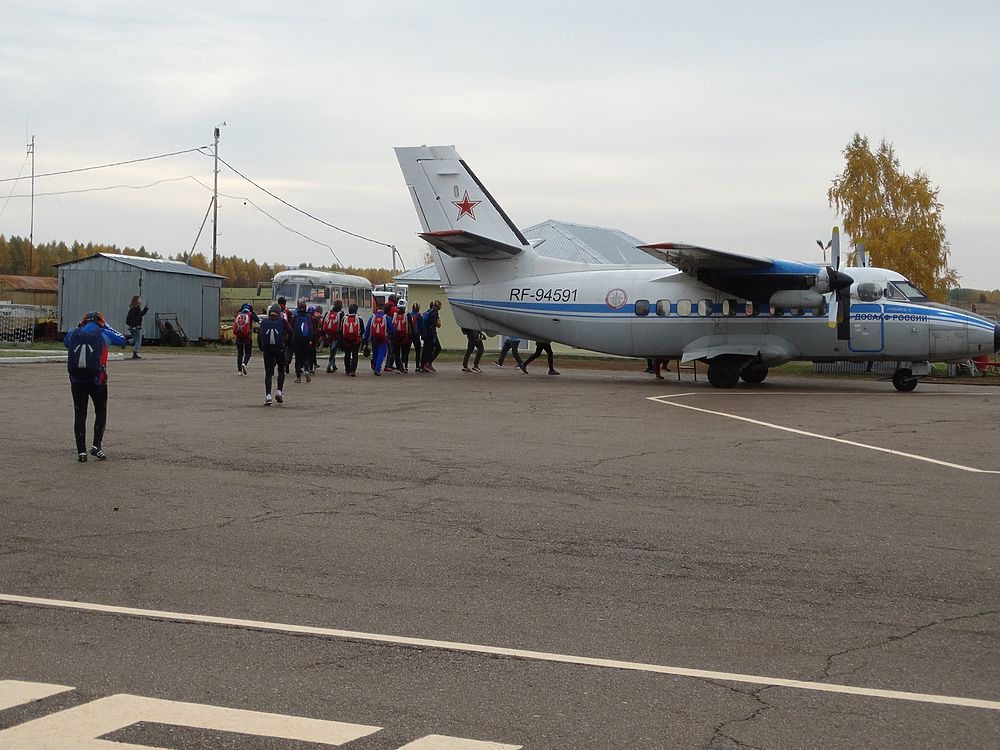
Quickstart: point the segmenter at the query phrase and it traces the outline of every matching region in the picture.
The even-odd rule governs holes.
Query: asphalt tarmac
[[[0,365],[4,401],[0,442],[0,747],[91,747],[78,735],[167,748],[321,749],[334,743],[225,732],[202,715],[224,707],[369,727],[341,746],[354,750],[489,750],[511,748],[983,748],[1000,746],[1000,435],[1000,388],[923,383],[911,394],[896,393],[890,383],[851,379],[779,378],[725,392],[686,378],[660,381],[640,372],[560,367],[560,377],[490,366],[479,376],[446,362],[437,374],[373,377],[363,359],[357,379],[320,372],[311,383],[286,383],[286,403],[264,408],[261,359],[255,354],[249,376],[238,376],[231,358],[147,352],[141,361],[112,361],[106,462],[76,463],[67,373],[59,364]],[[26,682],[73,688],[36,700],[24,698]],[[150,699],[135,716],[124,709],[123,694]],[[76,714],[87,708],[106,722],[94,730]]]

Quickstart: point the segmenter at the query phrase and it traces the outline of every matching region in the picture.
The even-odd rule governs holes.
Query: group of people
[[[407,309],[407,301],[390,294],[383,306],[375,310],[366,321],[360,316],[356,302],[345,306],[342,300],[335,300],[328,312],[301,299],[293,310],[282,296],[268,308],[266,319],[259,318],[249,303],[243,305],[235,317],[233,328],[237,346],[237,372],[245,376],[254,344],[253,326],[259,324],[255,343],[264,356],[265,372],[265,405],[284,402],[284,380],[294,366],[295,383],[310,382],[319,366],[319,354],[325,346],[328,350],[326,373],[338,372],[337,358],[341,355],[345,376],[356,377],[359,353],[369,358],[374,376],[380,376],[385,372],[409,374],[412,354],[415,373],[436,373],[434,363],[442,350],[438,335],[441,324],[441,300],[432,301],[424,313],[416,302]],[[527,365],[543,353],[547,354],[550,375],[559,375],[553,365],[553,355],[550,342],[537,342],[535,352],[523,362],[517,351],[519,339],[508,338],[495,365],[502,367],[507,353],[511,351],[519,368],[527,374]],[[469,342],[462,368],[464,372],[482,372],[479,366],[484,350],[482,332],[463,328]],[[470,359],[475,352],[475,357],[470,367]]]

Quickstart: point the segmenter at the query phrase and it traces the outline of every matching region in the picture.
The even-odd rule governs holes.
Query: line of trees
[[[27,238],[0,235],[0,274],[53,277],[58,273],[54,265],[100,253],[120,254],[151,258],[164,258],[159,253],[147,251],[143,246],[135,248],[101,244],[74,242],[69,246],[64,242],[53,242],[36,244],[32,248]],[[269,282],[277,272],[287,270],[288,266],[280,264],[259,263],[254,259],[247,260],[234,255],[217,257],[216,272],[226,277],[223,283],[225,287],[252,287],[261,282]],[[315,267],[311,264],[300,264],[299,268],[336,271],[365,277],[375,284],[391,282],[392,270],[379,268],[339,267]],[[202,270],[211,271],[211,260],[202,253],[180,253],[165,259],[182,261]]]

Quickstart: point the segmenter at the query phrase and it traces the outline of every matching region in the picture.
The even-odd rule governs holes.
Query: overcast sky
[[[838,217],[829,209],[825,190],[843,166],[842,151],[855,132],[892,142],[906,171],[923,170],[939,188],[954,264],[966,286],[1000,288],[1000,267],[993,255],[1000,228],[1000,57],[996,45],[1000,6],[992,2],[644,2],[455,2],[383,1],[97,2],[0,0],[0,179],[30,174],[25,145],[35,135],[37,174],[151,156],[211,144],[213,127],[224,120],[219,155],[239,171],[289,202],[335,225],[399,248],[410,268],[420,257],[419,226],[392,151],[393,145],[454,144],[519,227],[552,218],[618,228],[649,242],[674,240],[764,255],[819,261],[815,239],[827,237]],[[34,240],[92,241],[173,254],[191,250],[211,199],[212,158],[194,153],[132,165],[35,180]],[[330,245],[345,264],[390,266],[386,248],[342,234],[289,209],[222,167],[218,253],[286,263],[331,263]],[[30,182],[0,182],[0,234],[28,236]],[[210,220],[195,248],[211,255]],[[48,195],[44,194],[125,185],[130,188]],[[243,198],[310,240],[284,229]]]

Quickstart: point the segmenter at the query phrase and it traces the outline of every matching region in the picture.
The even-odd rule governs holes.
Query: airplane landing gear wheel
[[[709,362],[708,375],[709,382],[713,387],[720,388],[732,388],[739,382],[739,369],[735,360],[730,357],[716,357]]]
[[[743,381],[749,384],[757,384],[763,382],[767,376],[769,371],[768,368],[762,365],[751,365],[743,370],[743,371],[740,375]]]
[[[916,388],[919,378],[913,377],[911,369],[897,369],[893,374],[892,379],[893,384],[896,389],[901,392],[908,392],[912,391]]]

